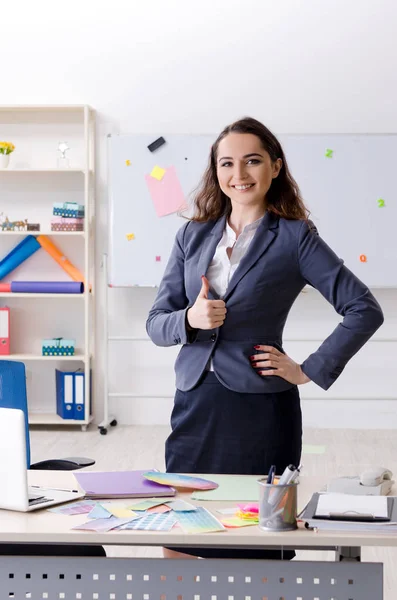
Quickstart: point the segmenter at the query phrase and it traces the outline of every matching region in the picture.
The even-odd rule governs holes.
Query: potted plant
[[[4,169],[8,167],[10,156],[10,155],[15,149],[15,145],[10,142],[0,142],[0,169]]]

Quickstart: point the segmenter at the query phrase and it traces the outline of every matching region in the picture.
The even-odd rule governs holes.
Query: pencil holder
[[[259,527],[264,530],[269,531],[287,531],[297,529],[297,490],[298,482],[283,485],[266,483],[266,479],[258,480],[259,488]]]

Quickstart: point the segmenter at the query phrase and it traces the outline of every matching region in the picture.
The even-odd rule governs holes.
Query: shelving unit
[[[45,356],[38,354],[11,354],[4,357],[6,360],[27,361],[35,361],[40,360],[45,361],[55,361],[59,362],[68,361],[80,361],[85,362],[85,354],[75,354],[71,356]]]
[[[48,231],[0,231],[0,235],[11,236],[23,236],[30,235],[37,236],[41,235],[62,236],[76,236],[85,237],[85,231],[63,231],[65,232],[46,230]]]
[[[86,281],[84,294],[0,293],[0,305],[11,307],[11,355],[0,355],[0,359],[26,362],[32,373],[28,378],[29,423],[37,425],[79,425],[84,431],[92,419],[90,414],[92,407],[91,384],[95,342],[94,333],[95,282],[94,278],[95,198],[95,111],[88,105],[0,106],[0,138],[14,143],[16,147],[7,169],[0,170],[0,211],[14,216],[9,220],[19,220],[24,209],[31,222],[41,223],[40,231],[0,231],[0,251],[2,257],[24,237],[44,235],[51,237],[56,245],[62,244],[62,251],[73,262],[77,261]],[[56,414],[55,381],[55,368],[61,368],[72,363],[85,368],[85,420],[63,419]],[[50,223],[53,202],[77,202],[85,205],[84,231],[51,232]],[[72,356],[41,356],[41,339],[59,336],[60,322],[67,331],[67,312],[76,333],[76,354]],[[4,280],[70,280],[55,262],[50,275],[44,271],[48,266],[48,258],[44,257],[37,278],[33,269],[24,277],[12,273]],[[71,148],[66,154],[70,162],[70,168],[61,169],[57,167],[58,143],[66,140]],[[12,322],[13,309],[20,312],[22,318]],[[37,394],[33,399],[29,393],[29,380]],[[30,319],[28,311],[35,309],[31,321],[33,333],[29,332]],[[54,311],[65,314],[64,318],[53,319]],[[40,323],[46,323],[43,334],[39,337]],[[34,371],[44,365],[45,376]],[[20,319],[23,324],[20,331],[18,327]],[[82,302],[68,302],[77,298]],[[60,301],[54,305],[54,298]]]

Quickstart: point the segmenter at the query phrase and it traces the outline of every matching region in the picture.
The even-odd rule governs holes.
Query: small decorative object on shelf
[[[75,352],[75,340],[66,339],[62,338],[54,338],[50,339],[46,339],[42,341],[42,356],[73,356]]]
[[[84,231],[84,219],[80,218],[72,218],[56,217],[51,220],[51,231]]]
[[[40,224],[38,223],[27,223],[27,231],[40,231]]]
[[[64,203],[53,203],[53,215],[66,218],[84,218],[85,211],[84,206],[77,203],[68,202]]]
[[[8,217],[2,211],[0,214],[0,231],[40,231],[40,224],[29,224],[27,219],[15,221],[10,221]]]
[[[0,142],[0,169],[5,169],[8,167],[10,158],[10,154],[15,150],[15,146],[11,142],[7,142],[3,141],[4,142]]]
[[[67,143],[65,142],[60,142],[58,146],[58,151],[62,152],[61,153],[61,155],[57,160],[57,164],[58,168],[62,169],[66,169],[70,168],[69,160],[66,156],[66,151],[70,149]]]

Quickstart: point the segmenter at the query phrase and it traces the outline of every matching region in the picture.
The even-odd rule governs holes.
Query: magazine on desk
[[[315,493],[307,505],[298,516],[298,522],[308,529],[323,531],[337,531],[368,532],[397,535],[397,503],[395,497],[370,497],[369,502],[373,504],[373,514],[371,515],[362,513],[361,517],[356,510],[360,497],[355,497],[347,494],[343,495],[345,502],[348,507],[350,502],[351,509],[347,510],[345,514],[341,513],[337,514],[330,512],[327,517],[318,512],[319,497],[324,495],[330,498],[331,494],[323,494]],[[387,516],[383,515],[381,503],[385,503],[387,511]],[[368,507],[364,510],[368,511]]]

